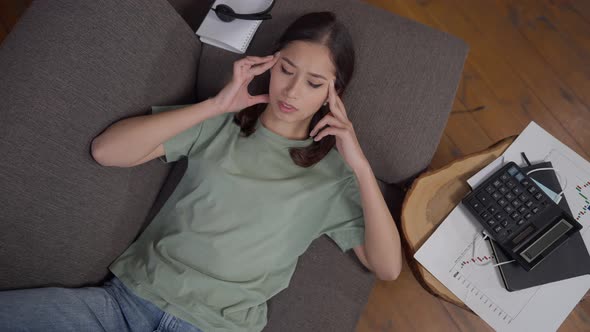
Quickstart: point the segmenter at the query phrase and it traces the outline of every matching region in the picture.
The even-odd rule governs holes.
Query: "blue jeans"
[[[51,287],[0,291],[0,330],[5,331],[135,331],[149,332],[156,331],[160,332],[177,331],[204,332],[193,325],[161,310],[150,302],[136,295],[115,276],[99,287],[87,287],[73,288]]]

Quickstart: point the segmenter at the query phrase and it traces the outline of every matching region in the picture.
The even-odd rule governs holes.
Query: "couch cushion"
[[[388,183],[398,183],[406,180],[426,168],[432,159],[445,126],[458,84],[468,46],[461,40],[449,34],[358,1],[326,0],[300,0],[296,1],[278,1],[272,11],[273,19],[262,23],[245,55],[270,55],[274,44],[288,25],[303,13],[328,10],[332,11],[348,26],[354,40],[357,57],[355,73],[343,99],[361,145],[377,177]],[[231,77],[232,63],[243,56],[204,44],[198,78],[198,99],[202,100],[217,93]],[[269,73],[265,73],[254,80],[251,89],[254,93],[262,93],[268,86]]]
[[[108,273],[107,266],[129,245],[145,223],[150,209],[170,169],[170,165],[155,161],[133,168],[104,167],[97,164],[90,154],[90,142],[109,125],[123,118],[149,113],[151,105],[182,104],[195,102],[194,90],[200,44],[188,25],[167,1],[115,0],[87,1],[34,1],[1,45],[0,54],[0,98],[2,105],[0,116],[0,150],[4,156],[0,161],[0,200],[3,204],[0,214],[0,289],[24,288],[53,285],[78,286],[99,283]]]
[[[300,257],[289,287],[276,295],[268,302],[268,323],[264,330],[265,332],[284,331],[355,331],[376,279],[373,273],[366,269],[358,259],[352,250],[347,251],[344,256],[335,243],[323,236],[313,241],[304,255]],[[405,194],[395,186],[377,181],[382,193],[395,220],[400,220],[401,208]]]

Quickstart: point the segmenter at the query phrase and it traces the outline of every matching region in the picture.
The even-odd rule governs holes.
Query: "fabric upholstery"
[[[143,224],[170,168],[158,161],[132,168],[102,167],[94,161],[90,152],[90,142],[105,128],[122,118],[149,113],[151,104],[178,104],[194,102],[194,87],[200,45],[180,15],[166,1],[115,0],[71,1],[34,1],[0,46],[0,99],[2,103],[0,115],[0,150],[5,157],[0,160],[0,200],[3,204],[0,214],[0,289],[24,288],[54,285],[73,287],[98,283],[109,273],[107,267],[132,241]]]

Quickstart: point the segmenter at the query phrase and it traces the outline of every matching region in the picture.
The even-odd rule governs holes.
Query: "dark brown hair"
[[[285,48],[290,43],[296,41],[306,41],[320,44],[326,46],[330,51],[332,61],[336,69],[335,89],[341,97],[353,74],[355,59],[355,55],[351,36],[345,26],[337,20],[333,12],[315,12],[303,15],[296,19],[285,31],[277,42],[273,53]],[[302,167],[310,167],[325,157],[334,146],[336,141],[334,135],[327,135],[318,142],[314,141],[307,147],[292,147],[289,151],[293,162]],[[248,107],[235,114],[233,120],[241,129],[242,136],[250,136],[255,130],[256,122],[268,104],[263,103]],[[308,129],[308,134],[323,117],[330,112],[329,104],[321,106],[319,110],[313,116]],[[265,93],[269,93],[267,84]]]

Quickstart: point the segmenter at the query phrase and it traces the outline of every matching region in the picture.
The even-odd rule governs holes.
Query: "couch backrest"
[[[357,55],[355,73],[343,99],[363,150],[369,160],[377,178],[387,183],[398,183],[408,179],[427,167],[433,156],[447,121],[468,48],[464,42],[456,37],[356,0],[299,0],[295,1],[278,1],[272,10],[273,20],[263,21],[247,51],[246,55],[269,55],[284,29],[299,16],[305,13],[326,10],[333,11],[349,29],[353,38]],[[231,77],[232,63],[245,55],[234,54],[208,45],[203,45],[198,78],[198,101],[216,94]],[[268,72],[254,79],[252,88],[253,93],[260,93],[268,83]]]
[[[0,288],[21,288],[54,284],[73,286],[98,282],[108,274],[107,266],[131,243],[145,219],[169,171],[169,165],[153,162],[132,168],[102,167],[93,160],[89,149],[92,139],[113,123],[126,117],[147,114],[151,105],[181,104],[194,102],[196,74],[200,44],[179,14],[165,1],[118,0],[82,1],[34,1],[0,46],[0,150],[4,156],[0,164]]]

